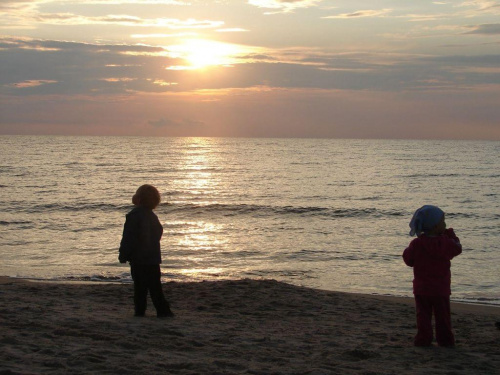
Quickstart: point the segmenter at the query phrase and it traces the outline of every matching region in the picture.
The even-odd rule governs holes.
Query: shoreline
[[[164,284],[163,288],[175,314],[174,319],[157,319],[150,302],[145,318],[133,318],[133,293],[131,284],[34,282],[24,279],[0,277],[0,315],[1,331],[0,372],[12,374],[44,373],[59,374],[73,373],[132,374],[253,374],[257,375],[286,374],[436,374],[440,373],[469,375],[482,374],[497,374],[500,367],[500,331],[494,324],[500,321],[500,308],[460,304],[452,304],[452,318],[457,344],[454,349],[437,347],[417,348],[412,345],[415,332],[415,313],[412,298],[355,294],[319,290],[295,286],[272,280],[234,280],[178,283],[171,282]]]
[[[23,277],[16,277],[0,275],[0,286],[10,280],[16,280],[22,282],[31,282],[53,284],[97,285],[104,285],[108,284],[115,285],[132,285],[133,281],[127,282],[109,280],[89,280],[67,279],[47,279]],[[371,294],[360,292],[356,292],[332,290],[313,288],[305,286],[301,286],[283,281],[276,281],[289,285],[323,292],[344,293],[350,295],[354,295],[362,297],[372,297],[393,302],[402,302],[414,305],[414,300],[413,296],[400,296],[384,294]],[[480,312],[484,306],[485,309],[491,308],[500,310],[500,304],[496,304],[478,301],[459,301],[453,300],[453,294],[450,303],[461,311],[465,311]],[[275,279],[255,279],[246,278],[242,279],[231,279],[211,280],[189,281],[174,281],[162,282],[163,286],[173,283],[178,284],[193,283],[218,282],[246,280],[257,281],[267,281]]]

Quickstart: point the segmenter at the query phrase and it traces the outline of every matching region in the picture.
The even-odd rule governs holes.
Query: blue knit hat
[[[409,234],[413,237],[416,233],[418,237],[422,232],[429,231],[436,225],[440,222],[444,215],[444,213],[439,207],[431,205],[425,205],[420,208],[416,210],[413,216],[409,225],[411,229]]]

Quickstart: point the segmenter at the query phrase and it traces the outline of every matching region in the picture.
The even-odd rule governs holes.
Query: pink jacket
[[[413,287],[413,293],[418,295],[437,296],[449,296],[451,293],[451,259],[462,253],[462,247],[458,238],[454,233],[453,229],[449,228],[441,235],[433,237],[422,235],[414,239],[405,250],[403,254],[404,261],[408,266],[413,267],[414,274]]]

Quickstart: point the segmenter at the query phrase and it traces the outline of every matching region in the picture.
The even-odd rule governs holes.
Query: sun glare
[[[232,44],[198,39],[191,39],[184,42],[183,44],[169,47],[170,50],[175,52],[179,57],[184,58],[189,65],[183,68],[188,69],[199,69],[214,66],[228,66],[235,62],[235,56],[244,52],[244,47]]]

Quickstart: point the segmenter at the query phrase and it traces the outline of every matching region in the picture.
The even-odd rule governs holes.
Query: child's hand
[[[447,237],[456,241],[459,241],[458,238],[454,232],[453,228],[448,228],[444,231],[444,235],[448,236]]]
[[[448,235],[446,236],[451,236],[455,237],[456,236],[454,232],[453,228],[447,228],[446,230],[445,228],[444,234]]]

